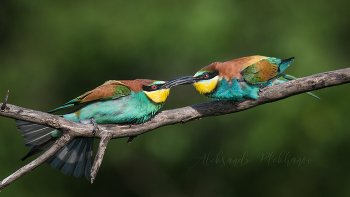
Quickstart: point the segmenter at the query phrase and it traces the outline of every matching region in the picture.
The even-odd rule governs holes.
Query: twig
[[[99,144],[99,148],[98,148],[97,152],[93,165],[91,169],[91,183],[93,183],[95,179],[99,169],[102,162],[105,151],[106,148],[109,141],[112,137],[112,134],[110,133],[104,133],[102,136],[101,140]]]
[[[1,181],[0,182],[0,190],[11,184],[13,182],[19,178],[23,176],[37,167],[43,163],[48,159],[50,158],[64,146],[69,143],[72,139],[73,138],[68,135],[63,135],[60,139],[56,141],[54,145],[48,150],[37,158],[28,164],[24,166],[6,178]]]
[[[8,99],[9,93],[9,89],[6,95],[3,103],[1,107],[1,112],[4,112],[5,111],[6,105]]]
[[[160,127],[203,118],[206,117],[215,116],[238,112],[263,104],[276,101],[298,94],[310,91],[338,85],[350,83],[350,68],[322,73],[297,79],[274,86],[264,88],[259,94],[259,98],[255,100],[247,100],[234,105],[229,101],[224,102],[220,101],[215,101],[203,103],[176,109],[163,111],[157,114],[149,121],[143,124],[134,125],[131,127],[125,127],[125,125],[99,125],[99,131],[94,136],[94,126],[91,124],[84,124],[78,123],[50,114],[43,112],[27,109],[13,105],[7,104],[6,113],[0,112],[1,116],[22,120],[49,126],[55,128],[60,129],[69,140],[75,137],[96,137],[100,138],[111,139],[136,136]],[[23,167],[12,175],[0,182],[0,189],[5,187],[25,174],[29,172],[42,163],[37,163],[33,168],[34,162],[29,163],[30,167]],[[44,160],[48,158],[54,154],[54,148],[59,146],[55,145],[37,159],[35,161]],[[68,141],[59,139],[60,143],[68,143]],[[106,138],[105,133],[112,137]],[[41,158],[45,156],[45,159]]]

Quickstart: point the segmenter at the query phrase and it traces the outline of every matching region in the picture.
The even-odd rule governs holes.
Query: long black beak
[[[161,87],[161,88],[166,89],[176,86],[181,85],[185,85],[194,83],[194,77],[192,76],[184,76],[186,77],[181,77],[173,79],[172,79],[168,81],[164,84]]]

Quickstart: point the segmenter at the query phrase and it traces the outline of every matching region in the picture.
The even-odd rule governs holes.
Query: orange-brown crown
[[[234,78],[241,78],[241,71],[244,69],[248,66],[254,64],[259,61],[267,58],[263,56],[250,56],[248,57],[244,57],[236,59],[221,63],[222,62],[215,62],[201,69],[200,71],[219,71],[219,77],[221,78],[225,77],[228,81]]]
[[[157,80],[143,79],[136,79],[134,80],[120,80],[119,82],[126,86],[126,87],[130,88],[130,90],[134,91],[136,93],[140,91],[141,91],[143,86],[147,86],[151,84]]]

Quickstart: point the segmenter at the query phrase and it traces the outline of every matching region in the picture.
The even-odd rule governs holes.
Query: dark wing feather
[[[272,63],[265,59],[263,59],[247,67],[243,72],[244,79],[249,83],[252,84],[261,84],[265,83],[269,80],[276,76],[278,73],[278,67],[276,64],[272,64]]]
[[[105,100],[114,99],[129,95],[130,93],[130,88],[126,87],[125,84],[122,83],[118,81],[112,80],[106,82],[102,85],[72,100],[57,108],[50,111],[49,112],[49,113],[57,111],[61,109],[67,108],[82,104],[86,104],[94,101],[101,100]]]

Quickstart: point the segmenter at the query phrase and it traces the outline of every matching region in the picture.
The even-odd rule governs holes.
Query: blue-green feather
[[[218,82],[217,86],[214,91],[205,95],[209,98],[221,100],[243,101],[247,99],[256,99],[259,97],[258,92],[262,87],[277,85],[297,78],[290,75],[285,74],[281,73],[294,61],[294,57],[287,59],[283,60],[273,57],[267,59],[270,63],[278,65],[278,74],[274,77],[265,82],[252,84],[245,81],[239,81],[235,78],[232,80],[228,81],[224,78]],[[306,93],[319,99],[319,97],[309,92]]]
[[[224,100],[244,101],[246,99],[257,99],[258,97],[258,92],[262,85],[255,85],[244,82],[238,82],[236,78],[235,78],[231,81],[227,81],[224,77],[218,84],[216,89],[215,89],[213,93],[205,95],[209,98]]]
[[[129,95],[120,97],[116,99],[104,100],[96,100],[87,104],[76,112],[63,115],[63,117],[72,121],[87,124],[91,124],[90,118],[93,117],[98,124],[108,124],[129,123],[133,123],[137,124],[145,122],[149,119],[161,108],[163,104],[158,104],[151,101],[144,92],[141,91],[137,93],[131,91]],[[52,157],[45,162],[52,165],[52,167],[68,175],[73,175],[76,177],[81,178],[85,175],[88,180],[91,180],[90,173],[92,162],[92,150],[94,138],[76,138]],[[26,140],[27,145],[32,148],[26,156],[22,160],[26,159],[26,158],[49,148],[53,145],[55,141],[64,134],[59,130],[23,121],[16,121],[19,125],[18,130],[26,132],[23,135]],[[43,133],[40,131],[46,131]]]
[[[133,123],[137,124],[142,123],[146,121],[154,115],[162,106],[162,104],[157,104],[153,102],[146,96],[144,92],[141,91],[137,93],[131,91],[130,95],[113,100],[99,101],[94,102],[86,106],[78,111],[74,113],[67,114],[62,117],[77,122],[81,122],[87,124],[91,124],[90,118],[93,117],[98,124],[108,124],[129,123]]]
[[[283,60],[280,60],[280,58],[278,63],[276,61],[277,66],[278,65],[278,70],[279,68],[278,72],[281,73],[288,68],[290,64],[294,61],[294,57],[291,58]],[[278,59],[277,57],[276,59]]]
[[[273,78],[267,81],[268,82],[262,85],[252,84],[245,82],[238,82],[236,78],[230,81],[228,81],[224,78],[220,81],[219,82],[216,88],[212,93],[206,94],[207,97],[213,99],[224,100],[243,101],[247,99],[256,99],[259,97],[258,93],[260,89],[264,87],[277,85],[297,78],[294,77],[286,74],[280,73],[280,74]],[[314,94],[310,92],[305,93],[316,98],[320,99],[319,97]]]
[[[286,74],[280,73],[282,74],[280,74],[274,78],[270,80],[269,81],[267,85],[267,86],[271,86],[280,84],[291,80],[297,79],[296,77]],[[307,92],[305,93],[316,98],[321,99],[321,98],[314,94],[310,92]]]

